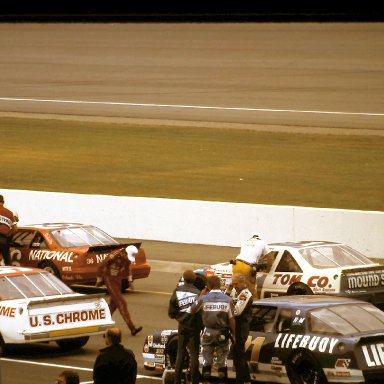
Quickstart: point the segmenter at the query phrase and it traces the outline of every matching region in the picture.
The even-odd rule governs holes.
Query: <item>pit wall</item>
[[[5,197],[5,206],[19,214],[20,225],[49,222],[71,222],[91,224],[99,227],[114,237],[186,243],[237,247],[254,232],[259,232],[267,243],[307,240],[321,240],[342,242],[348,244],[371,258],[383,258],[384,212],[301,207],[200,201],[171,199],[60,193],[20,190],[0,189],[0,193]]]

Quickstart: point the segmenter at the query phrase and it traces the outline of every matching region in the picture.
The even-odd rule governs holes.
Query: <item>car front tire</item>
[[[323,371],[320,365],[317,361],[312,354],[304,350],[301,350],[291,355],[286,364],[287,374],[291,384],[326,384],[328,383]]]
[[[53,263],[48,261],[45,261],[40,264],[39,265],[38,267],[45,270],[54,275],[60,279],[61,279],[60,273],[57,267]]]

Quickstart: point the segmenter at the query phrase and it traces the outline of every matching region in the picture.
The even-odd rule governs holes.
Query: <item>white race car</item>
[[[373,262],[368,258],[345,244],[321,241],[305,241],[294,243],[278,243],[268,245],[271,250],[270,257],[272,264],[268,263],[265,257],[259,261],[256,279],[257,290],[259,298],[274,297],[284,295],[311,294],[322,294],[335,295],[360,299],[371,302],[380,308],[384,308],[384,265]],[[203,267],[194,271],[198,274],[198,284],[199,288],[205,285],[206,277],[215,274],[221,277],[222,289],[230,282],[232,274],[232,264],[227,262]]]
[[[8,344],[19,344],[55,341],[62,349],[70,349],[79,348],[85,345],[91,335],[103,333],[107,328],[114,325],[108,306],[102,294],[87,295],[74,292],[55,276],[44,270],[32,268],[14,267],[8,267],[2,266],[0,270],[0,356],[4,354]]]

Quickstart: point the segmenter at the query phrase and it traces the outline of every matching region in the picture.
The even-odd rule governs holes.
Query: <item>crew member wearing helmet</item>
[[[249,239],[244,242],[241,246],[240,252],[236,258],[232,263],[232,271],[233,275],[240,273],[246,277],[247,283],[247,288],[252,292],[253,299],[257,299],[256,284],[256,267],[260,257],[264,256],[270,252],[268,245],[262,240],[259,233],[253,233]]]
[[[119,248],[119,249],[112,251],[103,261],[98,267],[98,271],[96,285],[97,287],[101,286],[104,282],[108,290],[110,297],[109,308],[112,316],[116,309],[119,309],[122,317],[128,326],[133,336],[142,330],[142,327],[135,327],[130,315],[127,304],[121,292],[122,284],[122,280],[126,278],[130,275],[130,266],[131,262],[128,258],[128,254],[124,248]],[[133,255],[138,252],[136,246]]]

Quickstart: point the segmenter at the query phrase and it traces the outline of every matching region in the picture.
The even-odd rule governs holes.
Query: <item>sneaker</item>
[[[141,325],[140,327],[136,328],[132,331],[131,330],[131,335],[134,336],[142,330],[142,329]]]

